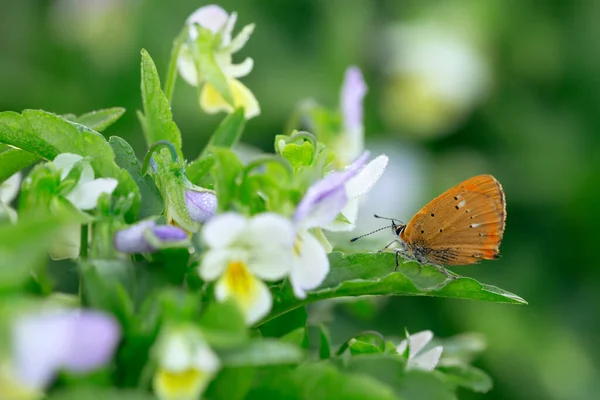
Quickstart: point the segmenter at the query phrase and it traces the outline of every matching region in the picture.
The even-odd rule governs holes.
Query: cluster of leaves
[[[68,224],[90,224],[93,230],[88,254],[85,238],[77,264],[78,292],[69,301],[75,305],[104,311],[116,317],[122,329],[122,338],[113,362],[98,372],[81,376],[62,373],[49,390],[50,399],[150,399],[149,388],[157,366],[152,349],[163,326],[189,324],[198,328],[223,365],[203,396],[212,399],[284,398],[452,399],[458,386],[485,393],[492,383],[485,373],[469,365],[471,355],[467,339],[442,343],[446,351],[438,369],[430,371],[409,368],[406,355],[397,353],[395,345],[376,334],[360,334],[335,348],[324,325],[308,325],[306,305],[313,302],[342,297],[374,295],[434,296],[520,304],[525,302],[516,295],[469,278],[448,279],[435,268],[406,262],[394,273],[395,256],[387,253],[329,253],[330,273],[320,287],[308,293],[305,299],[297,299],[288,280],[270,285],[274,301],[270,314],[253,327],[247,327],[235,301],[214,302],[213,285],[203,281],[196,272],[204,246],[195,236],[190,248],[163,249],[155,253],[123,257],[112,246],[114,232],[143,218],[160,216],[165,210],[165,201],[156,182],[123,138],[113,136],[106,140],[102,133],[126,111],[117,107],[76,116],[33,110],[0,113],[0,181],[43,160],[52,160],[61,153],[77,154],[88,160],[97,176],[115,178],[119,183],[112,195],[100,198],[96,213],[84,220],[74,217],[67,204],[55,204],[53,195],[76,182],[81,171],[74,169],[72,179],[58,182],[51,173],[44,173],[45,164],[36,165],[23,186],[18,208],[19,222],[0,225],[0,295],[4,304],[37,303],[56,297],[60,284],[48,270],[47,252],[55,236]],[[298,133],[275,137],[276,155],[265,155],[245,165],[232,149],[243,133],[245,121],[243,108],[227,115],[199,156],[183,166],[191,183],[216,191],[219,212],[234,210],[249,215],[268,211],[290,216],[309,185],[321,177],[321,170],[333,161],[332,151]],[[172,144],[179,157],[183,159],[182,136],[172,117],[168,98],[163,92],[155,65],[147,52],[142,51],[142,84],[143,112],[138,114],[148,146],[164,140]],[[14,311],[1,314],[0,324],[9,325]],[[6,342],[2,351],[11,352]]]

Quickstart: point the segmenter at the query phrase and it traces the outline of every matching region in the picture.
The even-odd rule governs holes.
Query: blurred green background
[[[376,329],[387,335],[401,335],[405,327],[411,332],[431,328],[440,338],[467,331],[485,334],[489,347],[477,364],[493,376],[496,388],[485,396],[461,391],[461,399],[596,399],[600,390],[600,346],[596,345],[600,323],[600,273],[598,251],[600,232],[600,28],[600,2],[523,2],[499,0],[406,1],[312,0],[223,0],[217,4],[239,15],[237,28],[254,21],[257,30],[236,60],[249,56],[255,59],[255,70],[242,81],[253,91],[261,105],[262,114],[248,123],[243,141],[257,148],[271,152],[274,134],[284,133],[285,122],[300,100],[309,98],[336,109],[343,73],[350,64],[362,68],[369,88],[365,103],[365,128],[368,148],[391,155],[391,165],[362,211],[358,232],[381,225],[368,216],[374,211],[406,220],[431,198],[466,178],[481,173],[493,173],[504,186],[507,200],[507,227],[500,260],[455,270],[519,294],[531,303],[523,307],[469,301],[422,298],[390,298],[338,306],[331,317],[333,339],[340,342],[362,329]],[[129,111],[107,134],[123,136],[133,144],[141,157],[144,143],[134,111],[141,108],[139,85],[140,48],[148,49],[164,77],[173,40],[188,15],[207,1],[23,0],[0,4],[0,110],[44,109],[55,113],[79,113],[120,105]],[[173,106],[174,117],[184,136],[184,150],[188,159],[196,157],[223,115],[209,116],[199,111],[194,89],[179,80]]]

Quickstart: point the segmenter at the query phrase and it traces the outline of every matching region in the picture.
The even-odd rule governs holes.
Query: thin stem
[[[177,60],[182,46],[187,37],[188,33],[188,26],[186,25],[179,34],[174,41],[170,59],[167,71],[167,74],[164,86],[164,91],[168,101],[169,105],[171,104],[175,88],[175,84],[177,79]]]
[[[80,256],[81,260],[86,260],[88,256],[88,237],[89,225],[87,224],[82,224],[80,230],[81,228],[80,241]]]
[[[244,180],[250,172],[256,168],[265,164],[271,163],[275,163],[281,165],[285,169],[291,179],[293,175],[293,166],[286,160],[278,156],[266,155],[268,156],[262,156],[252,161],[245,167],[244,172]]]
[[[287,142],[290,143],[295,141],[299,139],[304,139],[310,142],[311,142],[313,149],[314,152],[316,152],[317,146],[317,142],[316,137],[312,134],[308,132],[304,131],[298,131],[289,138]]]
[[[151,159],[154,153],[162,148],[166,147],[170,152],[172,161],[178,163],[179,161],[179,157],[175,148],[171,142],[164,140],[160,140],[151,145],[144,159],[142,166],[142,174],[145,174],[148,168]]]

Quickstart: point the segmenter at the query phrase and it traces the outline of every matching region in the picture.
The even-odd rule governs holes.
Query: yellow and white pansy
[[[94,209],[101,194],[110,194],[114,191],[118,184],[117,180],[113,178],[94,178],[94,172],[91,166],[79,155],[67,153],[61,153],[54,159],[53,164],[59,172],[61,181],[65,181],[77,163],[83,162],[80,175],[76,184],[63,196],[77,209],[83,211],[88,211]],[[54,241],[50,250],[50,255],[54,260],[69,258],[77,258],[80,251],[81,232],[80,224],[74,223],[63,228],[60,233]]]
[[[154,354],[157,364],[157,369],[153,378],[153,391],[160,400],[199,400],[212,379],[220,368],[220,361],[204,340],[198,328],[190,325],[164,328],[154,348]]]
[[[256,323],[270,311],[272,304],[272,298],[268,286],[262,281],[279,281],[289,274],[292,263],[293,248],[295,241],[295,228],[288,219],[273,213],[262,213],[250,218],[234,213],[227,213],[216,216],[207,222],[202,232],[203,241],[207,244],[208,249],[199,268],[199,274],[205,281],[215,281],[215,296],[218,302],[231,298],[235,300],[245,316],[246,322],[250,325]]]
[[[207,113],[232,112],[237,108],[243,108],[247,119],[260,115],[260,107],[252,92],[237,79],[248,75],[253,67],[253,59],[247,58],[239,64],[233,64],[231,55],[242,49],[254,30],[254,23],[246,26],[232,39],[232,31],[238,16],[235,12],[229,15],[225,10],[216,5],[208,5],[200,8],[190,15],[186,21],[187,31],[187,38],[182,45],[178,55],[177,64],[179,73],[183,79],[193,86],[202,86],[199,99],[200,105]]]

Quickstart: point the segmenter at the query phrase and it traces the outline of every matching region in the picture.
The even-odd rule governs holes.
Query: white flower
[[[197,328],[190,326],[189,327],[165,328],[157,342],[154,353],[158,366],[153,379],[153,390],[160,400],[198,400],[220,367],[220,361],[210,348],[205,342]]]
[[[247,58],[240,64],[232,64],[232,55],[243,47],[254,30],[254,24],[246,25],[237,36],[232,39],[232,31],[237,18],[236,12],[230,15],[218,5],[207,5],[196,10],[186,21],[189,39],[182,45],[177,62],[179,72],[183,79],[193,86],[198,86],[204,83],[200,96],[200,105],[207,113],[216,113],[222,111],[230,113],[236,108],[243,106],[247,120],[260,114],[260,109],[257,101],[251,91],[236,78],[244,77],[250,73],[253,67],[253,59]]]
[[[0,219],[5,214],[10,222],[15,223],[17,219],[17,214],[15,210],[11,206],[10,208],[10,203],[15,199],[19,191],[22,176],[19,171],[0,184]]]
[[[360,197],[364,195],[371,190],[385,171],[388,163],[388,157],[385,155],[380,155],[371,161],[358,172],[355,176],[348,180],[345,186],[346,195],[348,200],[346,204],[340,213],[344,219],[336,219],[322,227],[326,230],[333,231],[350,231],[355,228],[358,214],[359,204]]]
[[[443,346],[437,346],[423,352],[424,347],[433,339],[433,333],[427,329],[426,331],[422,331],[409,336],[408,341],[404,340],[398,345],[396,349],[399,354],[404,356],[408,348],[408,353],[407,368],[413,368],[431,371],[435,368],[439,361],[443,350]]]
[[[226,213],[215,217],[207,222],[202,232],[203,239],[209,248],[199,269],[200,276],[207,281],[216,281],[215,296],[218,301],[223,301],[229,298],[235,299],[244,314],[248,325],[258,321],[270,311],[272,304],[272,298],[268,287],[263,281],[276,281],[282,279],[289,273],[292,262],[292,250],[294,242],[294,228],[290,221],[278,215],[270,213],[263,213],[248,219],[241,215],[232,213]]]
[[[78,210],[87,211],[95,208],[99,197],[103,194],[111,194],[118,185],[118,181],[113,178],[102,178],[94,179],[94,172],[91,166],[86,162],[82,167],[80,176],[76,184],[64,197]],[[50,251],[50,257],[56,260],[67,258],[74,258],[78,257],[80,249],[80,224],[72,224],[62,229],[53,244]],[[53,161],[54,165],[60,173],[60,178],[63,182],[77,163],[82,162],[83,158],[79,155],[67,153],[61,153]]]
[[[438,21],[421,21],[398,25],[388,31],[388,38],[391,63],[388,67],[389,81],[385,87],[383,115],[391,124],[401,127],[405,132],[426,136],[434,136],[449,132],[459,122],[483,99],[490,86],[490,72],[486,61],[469,40],[453,27],[445,27]]]

